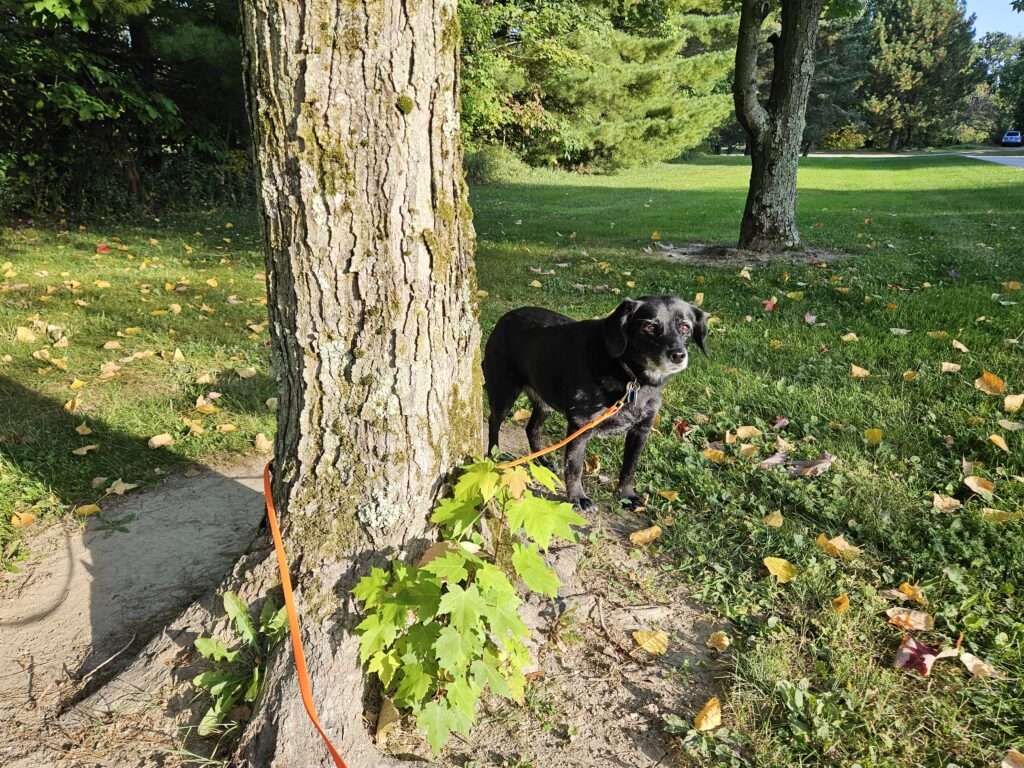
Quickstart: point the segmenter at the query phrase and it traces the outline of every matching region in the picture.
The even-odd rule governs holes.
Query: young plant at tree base
[[[250,704],[255,701],[262,687],[265,675],[264,664],[269,653],[287,633],[286,609],[277,607],[269,598],[264,601],[257,625],[253,622],[247,606],[236,593],[228,591],[223,595],[224,610],[230,618],[242,642],[230,650],[218,638],[198,637],[194,643],[197,651],[215,665],[212,669],[202,672],[193,679],[194,685],[208,692],[213,702],[198,725],[198,735],[206,736],[216,732],[229,722],[232,710],[241,703]]]
[[[477,701],[485,690],[521,703],[525,684],[523,669],[531,659],[524,641],[529,632],[518,611],[521,600],[509,576],[515,574],[531,590],[554,598],[560,582],[541,554],[556,539],[575,542],[573,527],[587,524],[571,505],[534,494],[527,488],[533,482],[552,492],[560,482],[551,471],[535,463],[504,470],[488,459],[466,466],[455,483],[452,494],[439,502],[430,520],[441,527],[442,540],[428,549],[416,565],[393,560],[390,572],[375,567],[352,590],[368,615],[358,626],[361,659],[380,680],[385,692],[397,706],[411,710],[435,753],[443,747],[452,732],[467,734],[474,721]]]

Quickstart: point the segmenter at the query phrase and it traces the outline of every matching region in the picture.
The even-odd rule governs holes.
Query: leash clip
[[[635,379],[626,384],[626,392],[624,398],[625,403],[628,405],[632,405],[636,400],[640,389],[640,385]]]

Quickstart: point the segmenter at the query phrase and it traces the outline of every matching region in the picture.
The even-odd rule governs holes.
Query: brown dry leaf
[[[169,446],[174,444],[174,439],[169,433],[161,433],[150,438],[148,442],[149,448],[154,449]]]
[[[1024,406],[1024,394],[1005,395],[1003,406],[1005,412],[1010,413],[1015,413],[1021,410],[1022,406]]]
[[[999,395],[1003,393],[1005,389],[1005,382],[997,375],[987,370],[983,370],[982,375],[974,381],[975,388],[989,395]]]
[[[941,362],[941,373],[946,374],[950,374],[959,372],[961,370],[961,366],[958,364],[950,362]]]
[[[795,477],[812,478],[820,476],[830,469],[834,457],[825,450],[817,459],[809,460],[802,460],[793,462],[787,469],[791,477]]]
[[[103,344],[102,348],[105,350],[117,350],[122,348],[121,342],[114,340],[109,340]]]
[[[138,484],[125,483],[121,478],[117,478],[107,489],[107,494],[123,495],[129,491],[139,487]]]
[[[840,337],[843,342],[849,343],[858,342],[859,338],[856,333],[850,332]]]
[[[217,412],[219,409],[205,396],[201,395],[197,397],[195,405],[195,410],[202,414],[208,415]]]
[[[15,341],[21,343],[36,343],[36,335],[29,327],[17,326],[15,334]]]
[[[937,493],[933,493],[932,507],[940,512],[951,512],[962,507],[962,505],[960,501],[950,496]]]
[[[212,384],[214,380],[212,375],[209,373],[203,373],[196,377],[196,384],[207,385]]]
[[[33,524],[36,519],[36,515],[33,513],[28,511],[14,512],[10,519],[11,526],[17,529],[23,529]]]
[[[631,634],[638,647],[655,656],[660,656],[665,654],[668,649],[668,636],[663,630],[636,630]]]
[[[710,731],[721,726],[722,722],[721,709],[720,702],[718,697],[711,697],[703,706],[694,718],[693,723],[695,729],[699,731]]]
[[[121,366],[111,360],[102,364],[100,368],[100,374],[98,378],[101,380],[108,380],[114,377],[120,370]]]
[[[763,519],[764,524],[769,527],[778,528],[782,526],[784,522],[784,517],[780,511],[776,510],[765,516]]]
[[[907,608],[899,607],[892,607],[886,610],[886,614],[889,618],[889,623],[907,630],[920,630],[929,631],[934,628],[934,618],[928,613]]]
[[[952,347],[956,350],[963,353],[969,353],[970,350],[962,343],[958,340],[953,339],[952,343]]]
[[[705,645],[709,648],[722,652],[728,649],[731,644],[731,640],[729,636],[725,631],[720,630],[712,633],[706,640]]]
[[[1024,753],[1012,748],[1009,748],[1006,753],[1001,764],[1000,768],[1024,768]]]
[[[519,466],[503,473],[501,477],[501,484],[509,490],[509,494],[512,499],[521,499],[529,484],[529,475],[525,467]]]
[[[236,425],[229,423],[224,423],[217,425],[216,430],[218,432],[224,433],[228,433],[237,431]]]
[[[391,699],[385,696],[377,719],[375,735],[376,744],[380,746],[386,741],[388,733],[394,729],[400,720],[400,714],[392,702]]]
[[[831,600],[831,604],[834,610],[838,613],[844,613],[850,608],[850,602],[848,594],[844,592]]]
[[[85,456],[89,453],[93,451],[98,450],[99,446],[98,444],[89,444],[72,450],[71,453],[77,456]]]
[[[828,539],[824,533],[820,533],[816,539],[816,543],[819,548],[827,554],[841,559],[845,561],[851,561],[857,558],[862,553],[861,549],[851,544],[841,535]]]
[[[1024,422],[1007,420],[1008,419],[999,419],[998,422],[999,426],[1009,431],[1014,432],[1024,430]]]
[[[994,483],[978,476],[971,475],[964,478],[964,484],[975,493],[984,496],[991,496],[994,490]]]
[[[1009,449],[1007,444],[1004,438],[997,434],[991,434],[988,438],[989,441],[1004,452],[1009,453]]]
[[[795,566],[786,559],[775,557],[765,557],[762,562],[768,570],[770,574],[776,578],[779,583],[787,583],[792,580],[798,575],[798,571]]]
[[[735,444],[737,440],[736,434],[730,430],[727,430],[725,434],[724,439],[725,444],[730,445]]]
[[[870,371],[851,363],[850,370],[850,377],[856,379],[862,379],[870,377]]]
[[[878,428],[870,428],[863,431],[865,440],[869,446],[876,446],[881,443],[883,436],[883,431]]]
[[[909,599],[923,606],[927,605],[928,603],[923,591],[919,585],[913,585],[906,581],[903,581],[896,590],[901,594],[904,595]]]
[[[1003,677],[1002,673],[997,670],[993,665],[968,652],[964,651],[960,653],[960,660],[973,677],[980,678],[994,678]]]
[[[274,449],[274,442],[261,432],[256,434],[254,441],[254,446],[259,453],[266,454],[272,453]]]
[[[107,483],[108,477],[104,476],[100,476],[98,477],[94,477],[91,482],[91,487],[94,489],[98,489],[104,487]]]
[[[728,459],[728,458],[724,451],[713,448],[707,448],[702,451],[704,458],[713,463],[718,464],[725,463]]]
[[[652,526],[632,532],[629,537],[630,542],[634,545],[641,546],[649,544],[659,538],[662,534],[662,530],[660,526],[656,525]]]
[[[63,408],[64,411],[70,414],[76,413],[80,405],[78,397],[74,396],[72,399],[64,403]]]
[[[662,490],[657,493],[671,503],[677,500],[679,496],[679,492],[674,490]]]
[[[753,426],[748,425],[738,427],[736,431],[736,437],[741,440],[745,440],[754,439],[760,437],[762,433],[759,429]]]
[[[85,436],[89,435],[93,433],[93,430],[84,422],[75,428],[75,430],[79,435]]]

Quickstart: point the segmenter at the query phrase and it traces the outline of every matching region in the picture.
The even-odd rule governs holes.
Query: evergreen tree
[[[584,6],[562,0],[533,0],[524,3],[492,4],[463,0],[460,12],[464,36],[462,106],[464,123],[469,143],[502,143],[531,163],[604,169],[674,157],[700,143],[729,116],[731,101],[727,88],[736,24],[735,15],[724,12],[722,0],[643,0],[637,3],[613,1]]]
[[[951,140],[961,112],[983,75],[977,60],[973,37],[974,16],[967,16],[964,5],[958,0],[876,0],[871,7],[871,65],[866,87],[865,109],[877,141],[894,150],[907,145]]]
[[[987,33],[979,43],[979,55],[986,74],[986,84],[991,94],[992,104],[996,113],[994,131],[997,135],[1008,128],[1014,128],[1024,125],[1024,36],[1015,36],[1000,32]]]
[[[863,97],[861,89],[868,73],[869,22],[867,16],[860,14],[854,17],[828,18],[821,20],[815,56],[816,63],[807,110],[803,141],[805,153],[816,146],[820,146],[824,139],[840,128],[850,125],[857,126],[863,122],[862,101]]]

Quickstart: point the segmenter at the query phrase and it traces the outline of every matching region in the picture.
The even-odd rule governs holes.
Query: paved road
[[[963,156],[1008,166],[1024,169],[1024,156],[1002,156],[980,155],[974,155],[966,154]]]

